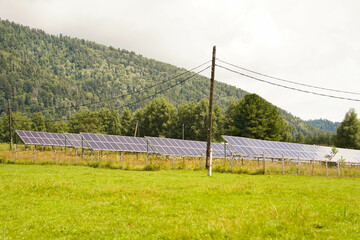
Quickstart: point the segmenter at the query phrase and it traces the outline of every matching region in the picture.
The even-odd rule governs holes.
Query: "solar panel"
[[[87,133],[80,133],[83,138],[87,143],[93,150],[115,151],[132,152],[148,152],[153,153],[154,151],[149,144],[149,147],[145,138],[135,137],[124,136],[110,135],[101,134]]]
[[[337,153],[332,160],[335,161],[341,161],[354,163],[359,164],[360,162],[360,151],[358,150],[351,149],[337,148],[338,152]]]
[[[153,147],[157,150],[157,152],[163,155],[186,156],[198,157],[206,155],[207,142],[186,140],[174,139],[154,137],[146,137],[150,142]],[[225,155],[230,156],[232,153],[230,148],[226,144],[224,147],[224,143],[211,143],[213,157],[224,157]],[[226,152],[225,150],[226,147]]]
[[[312,160],[312,159],[325,161],[330,153],[332,149],[330,147],[318,146],[302,144],[281,142],[262,140],[246,138],[242,137],[226,136],[222,136],[233,148],[237,153],[243,156],[250,157],[258,157],[263,155],[270,157],[281,157],[282,155],[286,158],[294,158],[307,159]]]
[[[69,143],[70,141],[71,146],[75,148],[82,148],[89,149],[90,147],[90,145],[84,140],[82,138],[80,134],[70,133],[64,133],[64,136]]]
[[[64,134],[58,133],[39,132],[35,131],[30,131],[16,130],[16,132],[21,139],[24,143],[26,145],[37,145],[58,146],[72,146],[70,142],[66,140]]]

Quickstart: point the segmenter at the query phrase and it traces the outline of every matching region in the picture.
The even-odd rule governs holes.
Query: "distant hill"
[[[313,126],[322,130],[333,132],[335,133],[337,128],[340,124],[340,122],[334,122],[324,119],[314,119],[316,120],[311,120],[305,121],[309,124]]]
[[[186,71],[185,69],[144,57],[129,51],[106,46],[89,41],[60,35],[58,36],[50,35],[41,30],[33,29],[5,20],[0,20],[0,115],[7,107],[7,99],[11,99],[12,109],[27,114],[41,111],[47,118],[59,118],[70,115],[84,106],[92,110],[104,107],[121,110],[122,106],[131,103],[137,103],[129,106],[132,111],[145,106],[152,98],[155,93],[191,76],[187,74],[153,88],[147,87],[171,78]],[[184,83],[163,93],[156,95],[165,97],[173,104],[177,106],[183,102],[198,102],[202,99],[209,97],[209,79],[200,75],[197,75]],[[247,92],[237,88],[217,81],[214,99],[225,111],[230,100],[243,98]],[[292,133],[294,137],[298,134],[315,136],[327,133],[312,126],[300,119],[283,110],[279,109],[279,111],[293,128]],[[145,98],[149,98],[145,101],[140,101]]]

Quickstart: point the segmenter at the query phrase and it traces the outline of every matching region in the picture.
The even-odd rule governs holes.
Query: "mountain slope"
[[[340,124],[340,122],[334,122],[324,119],[314,119],[316,120],[311,120],[305,121],[309,124],[313,126],[322,130],[333,132],[335,133],[337,128]]]
[[[27,27],[7,21],[0,20],[0,113],[7,108],[7,99],[11,99],[13,111],[19,111],[29,114],[40,111],[48,118],[59,118],[70,115],[84,106],[93,110],[103,107],[120,110],[125,104],[136,103],[129,106],[133,111],[148,104],[154,94],[190,77],[189,73],[153,88],[148,87],[174,77],[187,71],[172,65],[143,57],[132,52],[102,45],[92,42],[60,35],[56,36],[47,34],[43,31]],[[209,79],[200,75],[196,75],[182,84],[155,96],[163,96],[176,106],[183,102],[193,101],[197,102],[209,96]],[[217,81],[213,100],[225,110],[230,99],[240,99],[245,96],[246,92],[240,89]],[[284,111],[279,109],[281,113],[293,128],[293,135],[300,133],[304,135],[317,135],[325,133]],[[148,98],[145,102],[140,100]]]

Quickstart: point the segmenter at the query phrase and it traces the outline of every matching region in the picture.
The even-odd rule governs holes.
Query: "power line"
[[[356,95],[360,95],[360,93],[356,92],[346,91],[334,89],[327,88],[305,84],[287,80],[285,79],[275,77],[265,74],[261,73],[251,70],[238,66],[222,60],[220,59],[216,59],[220,62],[224,63],[242,70],[244,70],[258,75],[270,78],[276,80],[284,82],[298,85],[307,87],[312,88],[329,91],[341,93],[351,94]]]
[[[305,93],[313,94],[315,95],[327,97],[339,99],[353,101],[360,102],[360,100],[358,99],[348,98],[331,95],[314,92],[309,91],[291,87],[275,83],[268,81],[255,77],[239,72],[228,68],[220,65],[215,65],[217,66],[224,69],[229,71],[243,76],[249,78],[254,79],[254,80],[270,84],[276,86],[280,87],[297,91]]]
[[[168,79],[158,83],[152,85],[140,90],[129,93],[124,94],[120,96],[115,97],[101,101],[86,104],[78,105],[81,106],[87,106],[95,104],[97,104],[110,101],[116,99],[117,99],[134,94],[144,92],[149,89],[153,88],[159,85],[166,83],[179,77],[188,73],[205,65],[210,62],[212,61],[210,60],[193,68],[182,73],[174,76]]]
[[[39,109],[40,110],[44,111],[45,110],[57,110],[65,108],[72,108],[88,106],[102,103],[121,98],[134,94],[144,92],[149,89],[153,88],[157,86],[168,82],[177,78],[193,71],[211,62],[211,60],[208,61],[197,66],[193,68],[182,73],[181,73],[169,78],[169,79],[163,81],[144,88],[140,90],[135,91],[118,96],[107,99],[101,101],[93,102],[85,104],[81,104],[76,106],[67,106],[51,107]],[[29,105],[28,107],[24,107],[27,109],[30,109]],[[4,110],[6,109],[2,109],[0,110]]]
[[[162,93],[183,83],[203,72],[211,67],[212,66],[207,66],[201,70],[182,80],[166,88],[156,92],[154,94],[147,97],[141,99],[137,101],[120,106],[118,109],[122,109],[122,108],[130,106],[154,97],[157,95]],[[50,120],[51,122],[55,122],[73,119],[73,117],[69,117],[65,119],[58,119]],[[32,120],[28,119],[30,120],[13,120],[13,122],[32,122]],[[77,119],[82,119],[88,117],[86,116],[84,117],[80,117],[74,119]]]

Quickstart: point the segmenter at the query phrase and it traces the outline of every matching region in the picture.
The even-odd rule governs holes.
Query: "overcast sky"
[[[54,35],[62,34],[133,51],[144,56],[189,69],[211,59],[212,46],[217,45],[217,58],[236,65],[276,77],[305,84],[346,91],[360,92],[360,1],[340,0],[230,0],[226,1],[206,0],[183,0],[179,1],[161,0],[131,0],[127,1],[103,0],[0,0],[0,18],[43,30]],[[360,115],[360,102],[336,99],[298,92],[255,81],[216,67],[216,80],[236,86],[249,92],[258,94],[275,105],[305,120],[323,118],[335,121],[342,121],[347,111],[353,107]],[[360,95],[343,94],[298,86],[290,84],[285,85],[315,92],[360,100]],[[267,79],[280,84],[286,83]],[[205,75],[210,78],[209,70]]]

